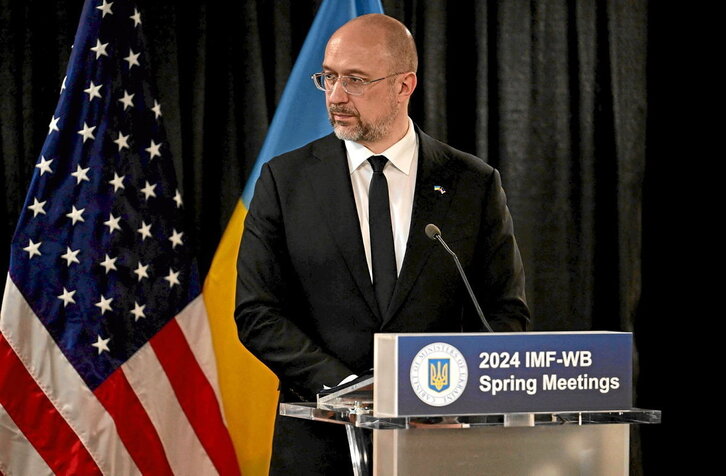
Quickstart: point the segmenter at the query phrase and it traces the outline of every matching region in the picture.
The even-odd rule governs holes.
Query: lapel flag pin
[[[443,187],[439,185],[435,185],[434,187],[434,191],[437,191],[441,193],[442,194],[446,193],[446,191]]]

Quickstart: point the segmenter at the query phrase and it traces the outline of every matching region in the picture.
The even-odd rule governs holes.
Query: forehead
[[[358,30],[334,35],[327,45],[323,62],[323,67],[326,71],[330,71],[340,74],[371,75],[386,74],[389,64],[386,46],[379,36],[369,34],[362,34]]]

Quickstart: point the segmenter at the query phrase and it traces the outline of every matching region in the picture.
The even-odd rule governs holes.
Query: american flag
[[[163,112],[149,73],[149,59],[142,35],[142,16],[133,2],[87,0],[84,7],[66,75],[11,246],[11,261],[0,317],[0,470],[3,474],[239,474],[237,460],[221,408],[212,343],[195,262],[183,222],[183,204],[163,126]]]

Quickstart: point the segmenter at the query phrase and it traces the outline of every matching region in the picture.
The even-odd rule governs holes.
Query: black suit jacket
[[[498,172],[480,159],[447,146],[417,129],[419,140],[419,158],[411,226],[402,268],[386,315],[380,315],[367,266],[343,142],[331,135],[273,159],[263,166],[245,223],[238,261],[238,275],[235,317],[242,343],[272,369],[280,379],[283,398],[313,399],[323,385],[333,386],[351,373],[360,373],[372,367],[373,337],[375,332],[450,332],[483,330],[483,326],[471,303],[452,259],[438,243],[427,238],[423,230],[429,222],[438,225],[446,241],[458,255],[487,318],[495,330],[524,331],[528,318],[524,289],[524,273]]]

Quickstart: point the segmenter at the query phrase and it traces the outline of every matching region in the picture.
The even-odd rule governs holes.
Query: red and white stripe
[[[14,422],[6,412],[4,407],[0,405],[0,422],[2,422],[2,427],[0,427],[0,449],[0,474],[31,474],[40,476],[53,474],[50,468],[39,454],[35,452],[25,436],[17,427]],[[25,456],[22,460],[13,456],[24,452]]]
[[[0,322],[0,471],[7,476],[14,474],[105,474],[119,475],[150,474],[240,474],[231,440],[222,415],[214,357],[205,309],[200,295],[92,393],[55,343],[8,275]],[[38,468],[29,473],[27,468]]]

